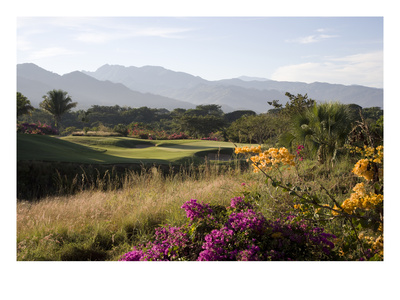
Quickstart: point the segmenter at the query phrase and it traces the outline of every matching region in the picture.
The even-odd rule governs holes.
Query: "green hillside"
[[[152,141],[123,137],[98,137],[70,136],[61,138],[49,136],[17,134],[17,160],[51,161],[102,164],[127,163],[156,163],[160,164],[179,163],[187,159],[192,159],[196,157],[205,157],[212,153],[216,154],[227,155],[232,154],[234,147],[233,143],[223,142],[192,140],[156,140]]]

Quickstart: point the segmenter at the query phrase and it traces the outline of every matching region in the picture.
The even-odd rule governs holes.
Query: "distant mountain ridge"
[[[43,96],[51,89],[64,89],[69,93],[74,101],[78,102],[78,109],[88,108],[92,105],[115,105],[135,107],[146,106],[153,108],[165,108],[171,110],[175,108],[192,108],[200,104],[219,104],[225,112],[243,109],[250,109],[259,113],[268,111],[271,107],[266,101],[279,100],[283,104],[287,102],[286,92],[293,94],[307,94],[311,98],[320,102],[329,101],[338,101],[345,104],[357,104],[363,107],[383,107],[383,89],[354,85],[350,86],[317,82],[309,84],[300,82],[283,82],[260,78],[244,76],[237,78],[214,81],[209,81],[197,76],[182,72],[172,71],[159,66],[127,67],[116,65],[104,65],[93,72],[83,71],[75,71],[62,76],[45,70],[33,64],[19,64],[17,68],[17,90],[29,98],[33,106],[37,107]]]
[[[160,67],[150,66],[140,67],[127,67],[111,65],[105,65],[93,72],[83,72],[98,79],[122,83],[132,90],[154,93],[179,100],[199,104],[217,104],[229,106],[235,109],[251,109],[257,112],[264,112],[271,108],[266,102],[276,99],[285,104],[289,99],[285,96],[286,91],[292,94],[306,94],[311,98],[321,102],[328,101],[338,101],[345,104],[355,103],[363,107],[383,107],[383,89],[354,85],[349,86],[338,84],[333,84],[318,82],[312,83],[277,81],[262,78],[243,76],[237,78],[214,81],[209,81],[186,73],[173,71]]]
[[[193,104],[169,98],[163,96],[140,92],[131,90],[121,83],[115,83],[108,80],[102,81],[96,79],[79,71],[75,71],[62,76],[45,70],[33,64],[19,64],[17,67],[17,91],[26,96],[34,107],[38,107],[43,97],[49,90],[56,89],[66,90],[73,100],[78,103],[77,109],[86,109],[94,105],[115,105],[135,107],[146,106],[152,108],[159,108],[173,109],[177,107],[186,108],[186,109],[195,107]]]
[[[81,71],[99,80],[107,80],[124,84],[130,89],[141,92],[146,92],[159,93],[165,90],[169,90],[185,88],[191,88],[199,84],[204,84],[209,82],[201,78],[182,72],[171,71],[161,67],[155,66],[133,67],[135,66],[127,67],[116,65],[108,65],[108,64],[99,68],[94,72]]]

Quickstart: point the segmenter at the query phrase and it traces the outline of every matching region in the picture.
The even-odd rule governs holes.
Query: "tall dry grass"
[[[231,198],[247,192],[261,196],[257,204],[266,217],[272,218],[293,208],[293,199],[289,194],[265,184],[265,178],[260,174],[255,174],[251,171],[242,171],[237,168],[224,168],[218,165],[206,165],[199,170],[186,169],[166,176],[156,167],[144,172],[129,172],[119,179],[121,188],[115,189],[113,180],[104,177],[104,185],[95,185],[102,188],[90,188],[69,196],[48,197],[38,202],[17,202],[17,260],[116,260],[124,253],[131,250],[132,245],[145,242],[154,233],[154,229],[162,225],[181,226],[186,220],[185,212],[179,207],[191,199],[213,204],[228,205]],[[282,182],[291,182],[301,186],[306,183],[316,191],[320,189],[318,182],[323,182],[326,188],[336,196],[344,199],[350,190],[352,178],[349,174],[352,167],[344,163],[329,171],[304,164],[299,171],[300,176],[291,171],[276,174],[283,176]]]
[[[135,242],[142,241],[153,232],[154,228],[163,224],[176,225],[182,224],[186,219],[185,213],[180,207],[187,201],[191,199],[216,204],[228,205],[231,198],[238,195],[242,189],[240,177],[245,176],[236,170],[220,172],[217,165],[214,169],[207,167],[198,173],[181,172],[164,176],[160,170],[156,168],[144,173],[129,172],[123,179],[122,189],[115,190],[109,185],[108,190],[96,189],[86,190],[72,196],[66,196],[48,197],[38,202],[17,202],[17,228],[18,260],[60,260],[66,259],[79,260],[79,253],[84,258],[92,259],[94,249],[101,252],[105,248],[107,253],[102,255],[101,259],[115,259]],[[84,256],[81,251],[85,251],[88,256]],[[71,252],[77,252],[75,257]],[[75,248],[71,249],[71,243]]]

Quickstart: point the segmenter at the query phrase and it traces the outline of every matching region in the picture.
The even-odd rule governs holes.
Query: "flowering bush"
[[[183,139],[189,139],[189,136],[182,132],[181,132],[178,134],[174,133],[168,136],[169,141],[170,140]]]
[[[151,129],[145,128],[139,126],[135,126],[131,129],[127,129],[127,135],[135,138],[146,139],[154,140],[155,139],[167,139],[167,134],[163,131],[156,131]]]
[[[357,238],[362,247],[365,254],[366,258],[371,258],[377,260],[383,260],[383,193],[383,146],[379,146],[375,148],[365,146],[364,149],[356,148],[352,151],[362,154],[364,158],[360,159],[355,165],[352,171],[357,176],[366,180],[366,182],[362,182],[355,185],[353,189],[353,193],[339,206],[335,205],[332,214],[339,217],[341,212],[354,216],[353,223],[361,228],[362,232],[358,234]]]
[[[296,150],[296,156],[298,157],[299,161],[302,161],[303,159],[301,152],[304,150],[304,145],[298,145],[297,149]]]
[[[231,200],[230,206],[226,207],[200,203],[193,199],[185,203],[181,208],[185,210],[188,221],[181,227],[164,226],[156,229],[153,239],[146,244],[135,246],[132,251],[121,256],[120,261],[175,260],[220,261],[226,260],[230,261],[249,260],[253,261],[272,260],[327,260],[335,258],[336,254],[332,240],[336,239],[334,235],[324,232],[323,228],[310,226],[303,221],[295,220],[293,215],[285,218],[269,221],[261,213],[256,211],[250,200],[243,197],[236,197]]]
[[[192,221],[196,219],[202,219],[208,215],[212,213],[212,210],[208,204],[203,204],[197,203],[197,199],[192,199],[186,203],[180,208],[185,209],[187,217]]]
[[[17,133],[29,134],[50,135],[58,135],[59,133],[57,129],[53,128],[49,125],[38,122],[38,124],[32,123],[27,123],[17,124]]]
[[[245,153],[256,154],[250,158],[256,171],[260,170],[272,183],[273,187],[279,187],[295,196],[293,210],[296,220],[307,219],[317,224],[332,224],[338,219],[342,231],[341,238],[337,239],[336,246],[342,259],[383,260],[383,146],[371,147],[357,148],[353,151],[360,153],[364,156],[355,165],[351,172],[367,181],[354,185],[353,192],[348,199],[340,203],[321,185],[321,189],[326,191],[331,203],[322,203],[320,197],[311,192],[311,188],[294,186],[290,183],[285,184],[275,179],[271,172],[273,166],[286,165],[295,165],[295,156],[289,154],[285,148],[278,149],[272,148],[262,153],[261,146],[253,147],[236,148],[234,153]],[[304,147],[298,146],[296,154],[300,157],[300,152]]]
[[[354,193],[351,194],[350,198],[346,199],[341,205],[343,211],[349,214],[355,214],[356,209],[369,210],[373,209],[379,204],[383,203],[383,195],[379,194],[372,193],[367,193],[366,188],[364,183],[358,183],[353,189]],[[334,216],[340,214],[336,211],[333,211]],[[339,208],[335,207],[336,210]]]
[[[204,137],[200,139],[202,140],[206,140],[217,141],[223,141],[224,139],[222,132],[219,131],[214,133],[215,132],[210,133],[208,137]]]
[[[261,146],[253,146],[249,147],[235,148],[235,154],[244,153],[254,153],[259,155],[250,156],[250,159],[254,168],[254,172],[264,171],[270,171],[274,167],[282,165],[291,166],[295,166],[295,156],[293,155],[284,147],[278,149],[276,148],[271,148],[267,150],[262,152]]]

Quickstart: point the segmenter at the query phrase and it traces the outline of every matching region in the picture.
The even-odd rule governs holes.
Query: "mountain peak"
[[[259,77],[243,76],[241,76],[237,78],[243,81],[270,81],[270,79],[263,78]]]
[[[36,74],[41,75],[60,76],[59,74],[52,72],[46,70],[33,63],[23,63],[17,65],[17,73],[21,72],[23,73]]]

